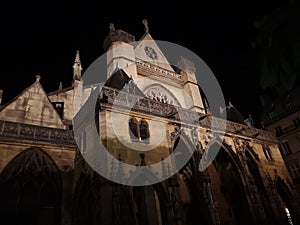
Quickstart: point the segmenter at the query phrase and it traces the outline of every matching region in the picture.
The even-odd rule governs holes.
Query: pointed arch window
[[[129,119],[129,132],[131,140],[139,140],[139,135],[138,122],[136,118],[133,117]]]
[[[136,118],[132,117],[129,120],[128,124],[129,128],[129,135],[131,140],[140,142],[149,143],[150,134],[149,127],[149,126],[146,120],[142,119],[139,122]]]
[[[149,142],[150,133],[149,130],[149,126],[147,122],[143,119],[142,119],[139,124],[140,137],[141,141],[148,142]]]

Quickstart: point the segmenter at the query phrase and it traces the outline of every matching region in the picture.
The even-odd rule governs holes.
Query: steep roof
[[[17,96],[1,108],[0,113],[0,120],[21,123],[40,126],[55,128],[59,128],[64,129],[65,127],[59,115],[53,106],[39,81],[41,76],[36,76],[36,81]]]
[[[127,74],[123,69],[117,69],[108,79],[105,83],[104,86],[113,88],[118,90],[122,90],[126,85],[130,85],[134,86],[135,92],[135,94],[140,96],[144,97],[144,95],[142,92],[133,81]]]
[[[245,119],[246,119],[231,103],[230,101],[229,104],[229,105],[222,109],[220,113],[223,114],[225,111],[226,109],[226,114],[227,120],[243,124],[245,124]]]

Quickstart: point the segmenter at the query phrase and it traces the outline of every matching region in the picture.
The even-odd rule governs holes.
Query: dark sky
[[[72,68],[76,50],[80,50],[84,70],[98,57],[103,53],[102,47],[104,39],[108,32],[109,23],[114,22],[116,29],[124,30],[134,35],[139,39],[144,33],[142,18],[148,19],[151,34],[154,39],[172,42],[183,46],[191,50],[204,60],[214,73],[219,81],[226,99],[231,101],[245,116],[252,114],[256,120],[261,106],[258,96],[259,92],[259,75],[257,70],[255,50],[250,46],[257,32],[254,26],[254,22],[285,2],[278,0],[221,0],[197,1],[199,5],[195,5],[195,1],[174,1],[168,6],[162,6],[160,1],[133,2],[125,1],[121,4],[111,0],[103,5],[103,1],[72,1],[68,3],[61,1],[41,1],[7,1],[1,5],[0,21],[1,25],[0,62],[1,73],[0,82],[0,88],[4,90],[4,103],[15,96],[25,88],[34,82],[36,73],[42,76],[41,82],[47,92],[57,89],[59,82],[63,81],[64,87],[69,86],[72,80]]]

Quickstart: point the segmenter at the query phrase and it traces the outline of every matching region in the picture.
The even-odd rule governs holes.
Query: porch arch
[[[1,173],[0,178],[0,220],[6,224],[38,225],[39,224],[52,225],[61,223],[61,204],[62,182],[59,170],[53,159],[44,151],[40,148],[34,147],[30,147],[20,153],[11,160]]]

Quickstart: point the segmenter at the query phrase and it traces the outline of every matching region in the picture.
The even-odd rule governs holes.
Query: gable
[[[163,68],[168,70],[174,72],[174,70],[170,64],[167,59],[149,33],[146,33],[141,39],[140,41],[135,48],[135,54],[137,58]]]
[[[54,108],[47,95],[38,80],[22,92],[10,102],[3,106],[0,112],[0,120],[21,123],[40,126],[55,128],[59,128],[64,129],[65,127],[60,117]]]

